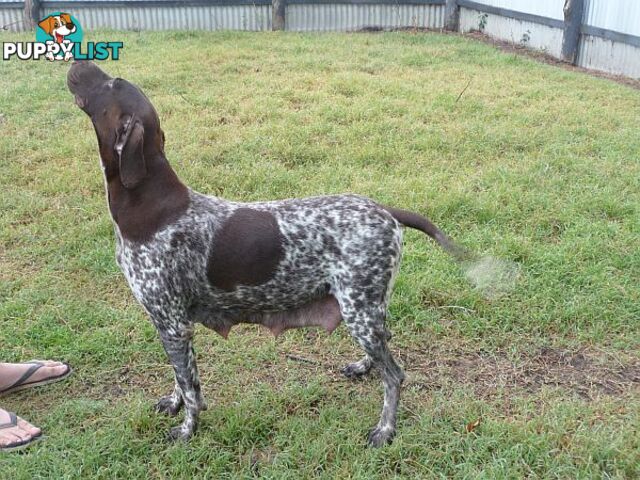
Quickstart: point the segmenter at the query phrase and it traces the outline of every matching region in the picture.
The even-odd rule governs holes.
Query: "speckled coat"
[[[164,136],[154,107],[138,88],[122,79],[114,79],[90,62],[75,63],[68,73],[68,85],[79,107],[91,117],[98,139],[109,204],[117,239],[117,260],[137,300],[144,306],[157,330],[176,374],[173,392],[159,400],[157,410],[173,415],[185,406],[185,421],[169,433],[172,439],[188,439],[195,431],[200,410],[205,409],[193,347],[194,324],[201,323],[226,337],[233,325],[242,322],[262,324],[277,334],[290,327],[322,326],[331,333],[342,321],[365,352],[365,357],[342,370],[349,377],[366,374],[373,365],[379,369],[384,386],[384,403],[379,422],[369,435],[369,444],[380,447],[394,437],[400,386],[405,376],[386,346],[390,335],[384,324],[393,281],[400,263],[403,225],[422,230],[455,256],[460,250],[424,216],[385,206],[359,195],[339,195],[254,203],[233,202],[193,192],[180,182],[164,156]]]

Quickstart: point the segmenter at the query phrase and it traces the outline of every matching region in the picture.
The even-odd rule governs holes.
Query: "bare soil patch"
[[[519,397],[536,396],[543,388],[552,388],[587,401],[591,401],[603,396],[617,397],[640,392],[640,356],[634,353],[614,354],[590,347],[571,350],[562,348],[546,347],[528,352],[470,350],[469,345],[452,347],[448,345],[436,344],[423,349],[408,349],[391,343],[392,349],[407,374],[405,388],[423,391],[450,391],[461,387],[471,389],[477,398],[488,399],[500,395]],[[294,378],[303,381],[311,376],[324,377],[331,383],[342,383],[347,381],[340,372],[344,366],[360,358],[362,352],[349,341],[341,342],[332,349],[326,343],[326,336],[310,330],[301,343],[289,347],[281,346],[277,357],[262,360],[249,370],[239,365],[233,379],[221,378],[214,365],[208,366],[206,359],[216,347],[204,341],[200,353],[201,380],[209,392],[246,387],[262,383],[278,388]],[[74,394],[97,399],[116,399],[141,391],[151,399],[167,393],[172,385],[172,370],[169,364],[155,363],[140,365],[125,365],[115,370],[78,372],[74,384]],[[267,335],[258,328],[242,327],[233,333],[248,336],[252,342],[270,341]],[[357,388],[368,388],[363,383]]]
[[[532,354],[521,354],[515,358],[503,352],[494,353],[476,352],[410,352],[401,356],[408,371],[416,372],[409,384],[427,390],[437,390],[456,385],[469,385],[478,397],[487,398],[499,393],[518,395],[533,394],[545,387],[558,388],[587,400],[592,400],[602,395],[618,396],[640,387],[640,360],[636,358],[622,362],[609,355],[585,349],[574,351],[546,347],[539,350]]]
[[[632,392],[640,392],[640,356],[636,353],[614,354],[591,347],[572,349],[545,347],[525,352],[500,350],[492,352],[471,349],[469,344],[451,346],[438,344],[422,349],[408,349],[391,343],[391,347],[396,357],[402,364],[407,376],[404,387],[428,391],[451,390],[461,386],[471,388],[478,398],[489,398],[499,394],[527,397],[534,395],[544,388],[554,388],[587,401],[594,400],[601,396],[622,396]],[[342,381],[341,368],[358,359],[361,354],[356,348],[330,352],[320,347],[311,339],[310,344],[302,345],[295,351],[281,352],[287,370],[327,372],[333,379]]]

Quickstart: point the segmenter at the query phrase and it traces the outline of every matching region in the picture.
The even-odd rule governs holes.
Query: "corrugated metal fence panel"
[[[516,11],[562,20],[563,20],[563,10],[564,0],[499,0],[474,0],[479,3]]]
[[[492,14],[486,14],[484,33],[492,37],[517,44],[522,44],[532,48],[542,50],[551,55],[559,57],[561,53],[563,30],[537,23],[514,19]],[[460,15],[460,31],[465,32],[473,30],[479,30],[481,12],[467,8],[461,8]]]
[[[591,69],[602,70],[611,73],[624,75],[636,78],[640,78],[640,48],[620,42],[616,42],[595,36],[587,35],[583,35],[581,41],[579,52],[578,65]]]
[[[0,8],[0,29],[10,31],[21,31],[24,29],[23,24],[23,9],[19,8]]]
[[[636,0],[587,0],[586,10],[584,20],[587,25],[603,28],[633,35],[640,36],[640,1]]]
[[[84,29],[108,28],[123,30],[247,30],[252,31],[271,30],[271,24],[272,14],[270,5],[237,5],[235,6],[192,6],[170,7],[128,7],[124,6],[102,7],[79,7],[73,9],[73,14],[81,23]],[[44,14],[47,15],[57,10],[46,7]]]
[[[383,28],[419,27],[436,29],[443,27],[444,5],[396,5],[352,4],[289,4],[286,10],[286,29],[293,31],[354,31],[368,27]]]

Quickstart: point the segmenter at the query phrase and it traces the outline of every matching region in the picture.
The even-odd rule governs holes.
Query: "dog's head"
[[[98,141],[100,154],[108,181],[118,177],[125,188],[130,189],[134,188],[146,177],[148,162],[160,155],[164,156],[164,134],[161,129],[158,116],[152,104],[139,88],[127,81],[120,78],[112,78],[91,62],[81,61],[73,64],[67,75],[67,84],[70,91],[74,94],[76,103],[92,120]]]
[[[70,14],[65,13],[61,13],[58,15],[52,15],[45,18],[38,24],[48,35],[52,36],[57,43],[61,43],[64,38],[65,37],[76,31],[76,27],[72,21]]]

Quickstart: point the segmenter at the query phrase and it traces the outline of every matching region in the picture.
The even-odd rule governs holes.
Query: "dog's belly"
[[[299,306],[280,311],[256,311],[246,310],[222,311],[217,309],[198,306],[194,313],[199,322],[226,338],[234,325],[241,323],[247,323],[263,325],[276,336],[288,329],[308,327],[322,327],[329,333],[336,329],[342,319],[338,302],[333,295],[328,295],[309,301]]]

